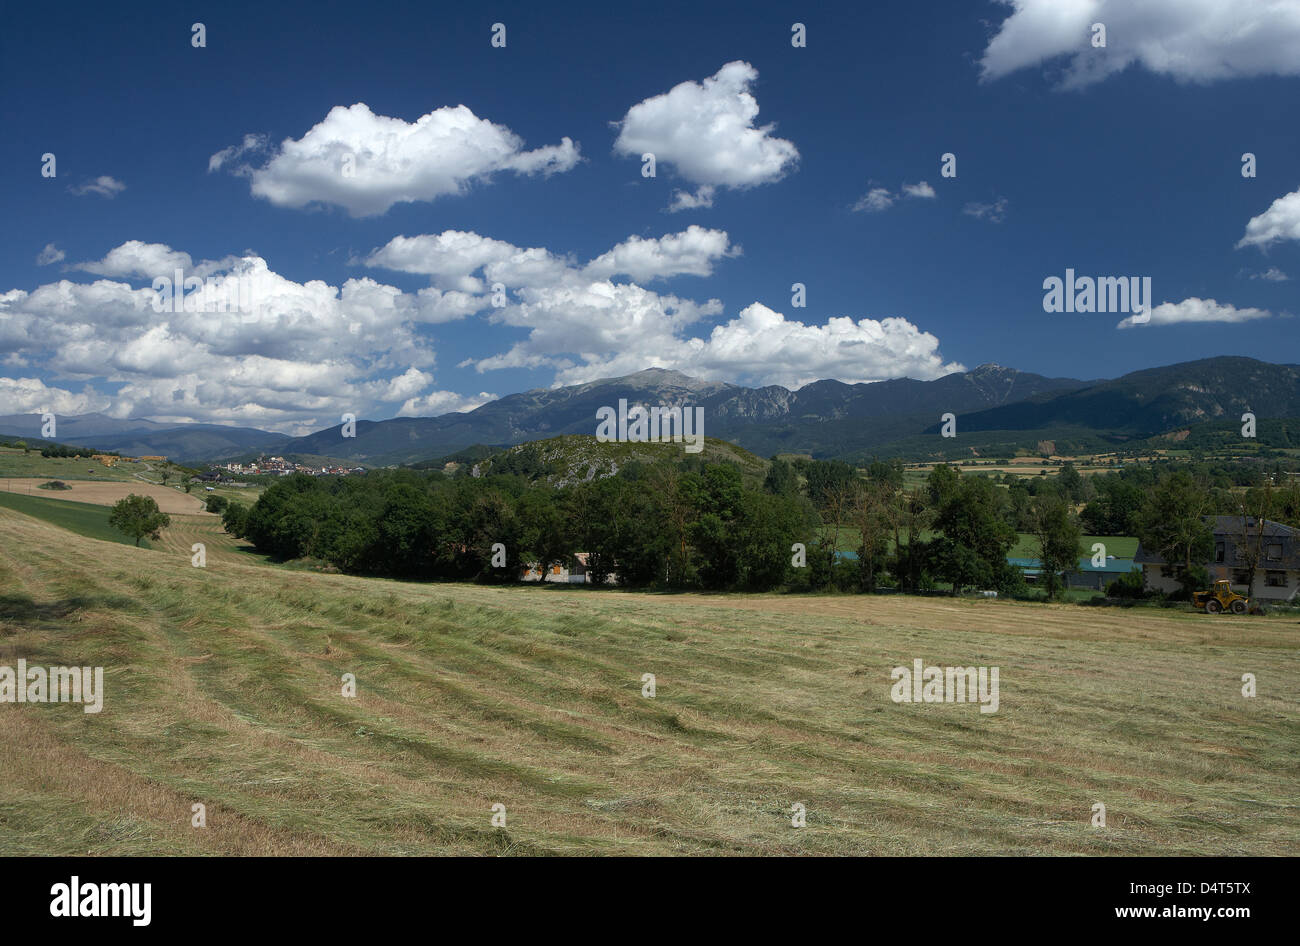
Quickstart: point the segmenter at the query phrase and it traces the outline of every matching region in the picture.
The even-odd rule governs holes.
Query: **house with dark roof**
[[[1278,601],[1295,599],[1300,589],[1300,530],[1273,521],[1237,516],[1203,517],[1213,530],[1213,553],[1210,561],[1197,563],[1208,569],[1211,581],[1227,578],[1235,591],[1244,594],[1251,581],[1248,555],[1258,549],[1258,559],[1255,566],[1253,595],[1258,599]],[[1146,589],[1167,592],[1180,589],[1175,566],[1168,563],[1157,553],[1139,545],[1134,561],[1143,568]]]

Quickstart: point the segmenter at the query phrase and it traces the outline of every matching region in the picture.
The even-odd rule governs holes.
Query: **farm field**
[[[42,491],[29,494],[0,491],[0,506],[15,510],[85,537],[134,545],[134,541],[108,524],[110,510],[102,505],[48,498],[61,494]],[[151,548],[148,538],[143,538],[140,543],[143,548]]]
[[[238,487],[225,483],[216,484],[210,492],[203,486],[196,483],[192,494],[202,501],[207,497],[215,495],[224,498],[229,502],[240,503],[246,506],[252,506],[267,488],[263,483],[250,483],[242,487]]]
[[[100,462],[85,458],[59,457],[44,457],[35,449],[28,453],[16,448],[0,447],[0,478],[9,477],[25,478],[40,477],[44,481],[50,479],[104,481],[132,481],[136,473],[149,473],[142,463],[120,463],[112,467],[106,467]]]
[[[75,499],[86,502],[111,504],[131,492],[153,496],[165,512],[193,513],[202,509],[204,497],[217,494],[231,501],[252,505],[266,488],[259,482],[240,487],[221,482],[210,492],[196,482],[189,495],[175,486],[182,481],[180,471],[168,465],[174,475],[169,486],[161,484],[160,464],[156,462],[120,463],[111,468],[85,458],[42,457],[37,450],[27,455],[20,449],[0,447],[0,492],[19,492]],[[57,479],[71,485],[75,492],[37,490],[37,485]],[[128,485],[129,489],[116,491],[117,484]],[[102,490],[92,489],[96,485],[110,487]],[[173,502],[175,496],[184,497],[179,503]],[[165,499],[173,508],[162,507]]]
[[[1090,555],[1094,543],[1105,544],[1107,554],[1118,558],[1131,559],[1136,555],[1139,539],[1129,536],[1104,536],[1082,535],[1080,541],[1081,555]],[[1013,557],[1036,558],[1039,553],[1039,542],[1033,535],[1026,533],[1017,533],[1017,541],[1008,554]]]
[[[39,489],[41,483],[49,482],[50,478],[0,478],[0,493],[21,494],[58,500],[110,506],[131,494],[150,496],[154,498],[162,512],[172,514],[199,514],[203,512],[202,490],[187,494],[182,490],[138,480],[98,482],[63,480],[71,489],[58,491]]]
[[[1215,619],[1189,613],[899,596],[713,595],[403,583],[269,567],[222,533],[216,516],[179,516],[154,551],[89,539],[0,506],[0,664],[103,666],[104,712],[86,715],[76,704],[0,705],[0,854],[1181,854],[1292,855],[1300,844],[1299,625],[1294,619]],[[930,665],[998,665],[1002,705],[990,715],[969,704],[893,704],[890,669],[920,658]],[[189,544],[208,544],[208,568],[191,567]],[[1241,675],[1258,674],[1259,696],[1242,698]],[[207,828],[190,828],[191,805],[207,805]],[[790,826],[795,802],[807,806],[807,827]],[[1095,803],[1106,805],[1106,828],[1089,826]],[[356,674],[356,698],[340,694],[344,673]],[[506,828],[489,824],[495,804],[506,806]],[[641,695],[646,672],[656,675],[656,697]]]

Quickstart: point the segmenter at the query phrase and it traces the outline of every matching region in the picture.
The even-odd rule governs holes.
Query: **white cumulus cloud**
[[[165,244],[147,243],[137,240],[130,240],[113,249],[101,260],[76,264],[73,268],[100,275],[114,277],[144,277],[151,280],[158,275],[172,278],[176,269],[188,273],[193,267],[193,261],[188,253],[174,250]]]
[[[1151,72],[1187,82],[1204,82],[1262,75],[1300,76],[1300,5],[1290,0],[1000,0],[1013,10],[987,45],[981,63],[982,79],[995,80],[1021,69],[1061,59],[1064,65],[1061,87],[1080,88],[1099,81],[1136,63]],[[1106,47],[1093,47],[1093,23],[1105,25]]]
[[[78,394],[63,388],[48,386],[40,379],[0,377],[0,404],[5,414],[42,413],[47,412],[66,415],[80,414],[101,411],[110,405],[110,399],[88,387]]]
[[[274,272],[260,256],[246,256],[189,267],[190,255],[162,244],[128,241],[86,267],[119,277],[86,283],[67,280],[0,293],[0,361],[7,365],[35,365],[44,376],[119,387],[110,398],[93,391],[75,396],[66,386],[47,392],[31,382],[19,390],[11,378],[0,394],[21,407],[39,408],[42,399],[64,414],[100,410],[116,417],[156,417],[243,424],[290,432],[329,426],[344,412],[371,413],[432,398],[434,347],[420,326],[463,317],[488,305],[487,298],[429,288],[410,294],[366,277],[333,286],[317,279],[300,283]],[[165,276],[176,266],[202,276],[201,285],[186,292],[178,309],[159,311],[150,278],[159,266]]]
[[[1162,303],[1151,310],[1148,325],[1167,325],[1187,323],[1237,323],[1270,317],[1270,311],[1254,308],[1237,308],[1228,303],[1220,304],[1216,300],[1192,297],[1176,303]],[[1117,324],[1118,328],[1127,328],[1142,324],[1131,315]]]
[[[420,397],[407,400],[397,412],[396,416],[437,416],[449,413],[471,411],[484,404],[497,399],[497,395],[481,391],[476,395],[462,395],[448,391],[434,391]]]
[[[730,247],[728,234],[724,231],[691,225],[684,231],[655,238],[631,237],[594,260],[585,267],[584,274],[598,278],[608,278],[616,274],[628,275],[634,281],[643,282],[680,275],[708,276],[712,273],[713,263],[720,258],[738,255],[740,248]]]
[[[794,389],[815,380],[835,378],[851,384],[900,377],[931,379],[966,369],[958,362],[945,362],[938,352],[939,340],[905,319],[892,317],[882,319],[831,317],[825,325],[812,325],[794,320],[759,303],[753,303],[703,337],[674,336],[653,350],[621,351],[558,372],[557,383],[574,384],[629,373],[651,365],[678,370],[697,377],[759,385],[777,384]]]
[[[567,136],[558,144],[525,151],[522,139],[504,126],[479,118],[466,105],[439,108],[409,123],[399,118],[377,115],[363,102],[348,107],[337,106],[299,139],[286,138],[262,167],[236,165],[233,172],[250,176],[252,193],[278,206],[298,208],[317,203],[341,206],[354,217],[382,214],[397,203],[427,201],[464,192],[472,182],[487,180],[495,172],[508,171],[529,175],[568,171],[579,162],[579,147]],[[209,160],[209,171],[227,167],[241,155],[262,149],[258,136],[246,136],[241,144],[215,153]]]
[[[435,286],[464,293],[482,293],[498,282],[510,287],[524,284],[550,284],[562,279],[570,267],[568,262],[540,248],[526,249],[472,232],[449,230],[439,234],[424,234],[412,237],[397,236],[384,246],[373,251],[364,261],[369,266],[429,276]]]
[[[691,330],[701,322],[724,314],[720,299],[701,301],[648,289],[638,283],[678,276],[709,276],[718,261],[738,254],[725,231],[695,227],[656,238],[633,236],[582,266],[542,248],[525,249],[462,230],[395,239],[367,256],[366,264],[428,275],[435,286],[478,291],[498,280],[510,286],[506,305],[483,310],[489,320],[528,333],[503,352],[460,362],[481,372],[510,368],[553,368],[556,385],[575,384],[661,366],[712,379],[794,386],[825,377],[860,382],[895,377],[934,378],[963,368],[940,357],[937,338],[902,318],[862,319],[832,317],[823,325],[804,324],[756,302],[706,334]],[[539,263],[529,271],[520,263],[524,258]]]
[[[794,167],[800,156],[793,142],[774,136],[775,125],[755,126],[760,107],[750,89],[759,74],[748,62],[735,61],[723,65],[716,74],[699,82],[687,81],[631,107],[618,125],[619,133],[614,146],[616,153],[639,157],[645,153],[654,153],[657,165],[667,162],[686,180],[700,187],[694,195],[678,191],[670,210],[711,205],[715,188],[745,189],[779,180]]]
[[[700,185],[694,193],[680,189],[674,191],[673,198],[666,210],[670,213],[674,213],[687,210],[709,208],[713,207],[713,199],[717,189],[710,185]]]
[[[1248,246],[1267,247],[1273,243],[1286,240],[1300,240],[1300,189],[1275,199],[1267,210],[1248,221],[1244,236],[1236,243],[1237,248]]]

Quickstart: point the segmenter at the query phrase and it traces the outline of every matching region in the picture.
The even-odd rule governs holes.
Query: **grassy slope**
[[[38,450],[26,455],[22,450],[0,447],[0,493],[5,491],[5,478],[37,478],[101,482],[145,482],[160,484],[160,463],[119,463],[113,467],[105,467],[101,463],[83,458],[41,457]],[[231,501],[235,501],[251,506],[265,489],[265,485],[259,484],[240,489],[222,484],[216,486],[215,492]],[[166,466],[171,472],[170,487],[183,483],[182,475],[170,464]],[[193,484],[191,494],[201,499],[211,494],[204,491],[202,484]]]
[[[0,506],[8,508],[45,521],[79,535],[95,539],[134,545],[134,541],[108,524],[111,507],[29,495],[0,491]],[[149,539],[141,539],[141,548],[150,548]]]
[[[989,601],[852,597],[657,595],[563,589],[420,585],[288,571],[254,563],[206,517],[192,517],[155,552],[91,541],[0,508],[0,660],[104,666],[108,695],[98,717],[69,706],[0,706],[0,854],[279,853],[913,853],[1286,854],[1300,843],[1296,624],[1284,619],[1237,620]],[[888,699],[889,669],[918,657],[937,664],[1000,665],[1003,707],[993,716],[962,705],[897,706]],[[190,567],[189,539],[209,542],[209,568]],[[1259,674],[1260,697],[1242,699],[1239,678],[1247,670]],[[190,805],[207,803],[209,828],[189,828]],[[342,699],[339,679],[347,671],[358,677],[359,697]],[[1090,808],[1105,802],[1109,828],[1089,828]],[[490,828],[490,806],[507,805],[508,828]],[[791,828],[790,806],[807,804],[808,828]],[[640,696],[642,673],[657,674],[657,698]]]
[[[0,477],[42,477],[65,480],[130,481],[135,473],[149,473],[143,464],[120,463],[110,468],[97,461],[86,458],[72,458],[44,457],[36,450],[26,454],[20,449],[0,447]]]
[[[1138,539],[1134,537],[1110,536],[1097,536],[1083,535],[1080,542],[1081,556],[1092,554],[1092,544],[1101,543],[1105,545],[1107,554],[1120,558],[1131,558],[1136,554]],[[1013,557],[1037,558],[1039,551],[1038,540],[1031,534],[1019,533],[1017,543],[1008,554]]]

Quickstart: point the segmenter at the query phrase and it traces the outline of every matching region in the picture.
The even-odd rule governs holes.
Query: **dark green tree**
[[[934,527],[943,535],[932,544],[931,559],[936,577],[950,582],[957,593],[968,587],[981,587],[1006,590],[1016,583],[1017,573],[1006,561],[1006,555],[1016,540],[1016,533],[1002,516],[1002,492],[989,479],[979,476],[961,476],[949,466],[938,466],[931,473],[930,492],[937,505]]]
[[[222,514],[223,529],[231,536],[242,538],[246,536],[246,528],[249,512],[249,508],[239,503],[229,503]]]
[[[689,529],[690,542],[696,553],[699,577],[702,584],[709,588],[724,588],[736,585],[741,580],[741,569],[736,530],[741,513],[743,492],[740,473],[734,466],[719,464],[706,467],[702,474],[690,473],[682,477],[682,487],[694,511],[694,521]]]
[[[1062,574],[1077,567],[1081,530],[1070,504],[1063,496],[1048,493],[1034,497],[1030,511],[1031,532],[1035,538],[1048,600],[1055,598],[1063,585]]]
[[[889,511],[894,498],[894,489],[888,477],[878,479],[874,478],[858,484],[854,492],[849,512],[849,521],[859,535],[856,566],[858,591],[874,592],[888,552],[891,522]]]
[[[799,480],[797,471],[791,463],[773,456],[763,484],[765,491],[774,495],[783,496],[795,496],[799,490]]]
[[[1180,577],[1189,575],[1194,564],[1199,565],[1209,560],[1213,550],[1213,530],[1203,518],[1209,503],[1209,493],[1185,470],[1164,474],[1152,490],[1136,518],[1136,532],[1143,546],[1161,556]]]
[[[145,536],[155,540],[160,539],[161,530],[170,525],[170,516],[161,512],[156,502],[152,497],[130,494],[112,507],[109,518],[109,525],[133,538],[137,547]]]

